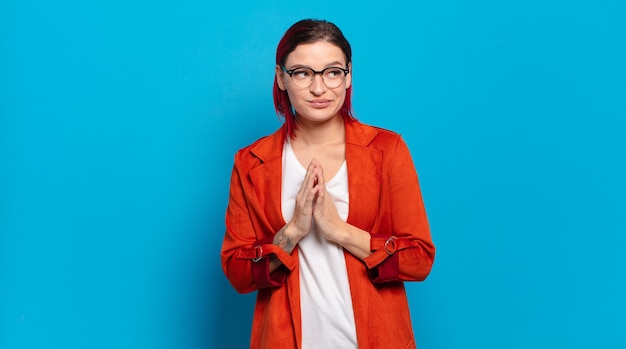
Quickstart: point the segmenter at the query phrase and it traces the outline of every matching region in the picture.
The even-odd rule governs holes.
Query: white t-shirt
[[[309,234],[298,243],[299,253],[300,285],[300,297],[302,320],[302,349],[337,348],[346,349],[357,348],[357,342],[353,308],[346,268],[344,252],[342,247],[324,239],[313,225]],[[293,215],[296,196],[303,182],[306,170],[297,159],[288,141],[284,147],[281,203],[282,213],[286,222],[290,221]],[[348,215],[349,200],[347,167],[345,161],[336,175],[326,182],[327,190],[335,203],[340,217],[345,221]]]

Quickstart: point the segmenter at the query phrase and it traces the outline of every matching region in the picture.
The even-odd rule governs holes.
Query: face
[[[308,88],[299,88],[294,85],[289,75],[277,65],[276,72],[278,86],[282,90],[286,90],[290,101],[296,112],[296,118],[299,123],[313,122],[318,123],[341,117],[339,112],[344,102],[347,90],[351,85],[351,72],[347,74],[344,81],[338,86],[334,88],[330,88],[324,83],[320,74],[316,74],[313,82]],[[334,44],[324,41],[319,41],[314,43],[298,45],[295,50],[288,55],[284,65],[287,70],[303,67],[311,68],[316,71],[320,71],[328,67],[338,67],[350,69],[342,50]]]

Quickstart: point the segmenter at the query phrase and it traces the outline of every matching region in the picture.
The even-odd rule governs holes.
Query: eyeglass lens
[[[291,79],[296,87],[303,88],[309,87],[314,83],[315,75],[320,74],[325,85],[330,88],[337,88],[344,80],[346,75],[345,71],[340,68],[334,67],[328,67],[320,72],[316,72],[310,68],[300,68],[294,69],[291,75]]]

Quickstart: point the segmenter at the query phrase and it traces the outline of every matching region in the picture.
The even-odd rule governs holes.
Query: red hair
[[[349,43],[337,26],[324,20],[318,20],[306,19],[298,22],[291,26],[286,32],[279,43],[276,52],[276,65],[283,66],[288,55],[295,50],[298,45],[312,43],[319,41],[326,41],[336,45],[341,49],[345,56],[347,64],[351,63],[351,48]],[[273,89],[273,95],[276,112],[285,119],[285,124],[288,135],[293,139],[297,126],[295,120],[295,113],[288,96],[287,91],[281,90],[278,85],[277,77],[275,77]],[[343,118],[353,121],[357,119],[353,116],[351,101],[352,85],[346,91],[345,99],[340,111]]]

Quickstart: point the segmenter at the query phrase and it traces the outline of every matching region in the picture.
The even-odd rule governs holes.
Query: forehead
[[[296,65],[306,65],[314,68],[318,66],[325,66],[325,65],[338,62],[345,66],[346,59],[342,50],[335,44],[325,41],[317,41],[317,42],[298,45],[287,57],[285,61],[285,66]]]

